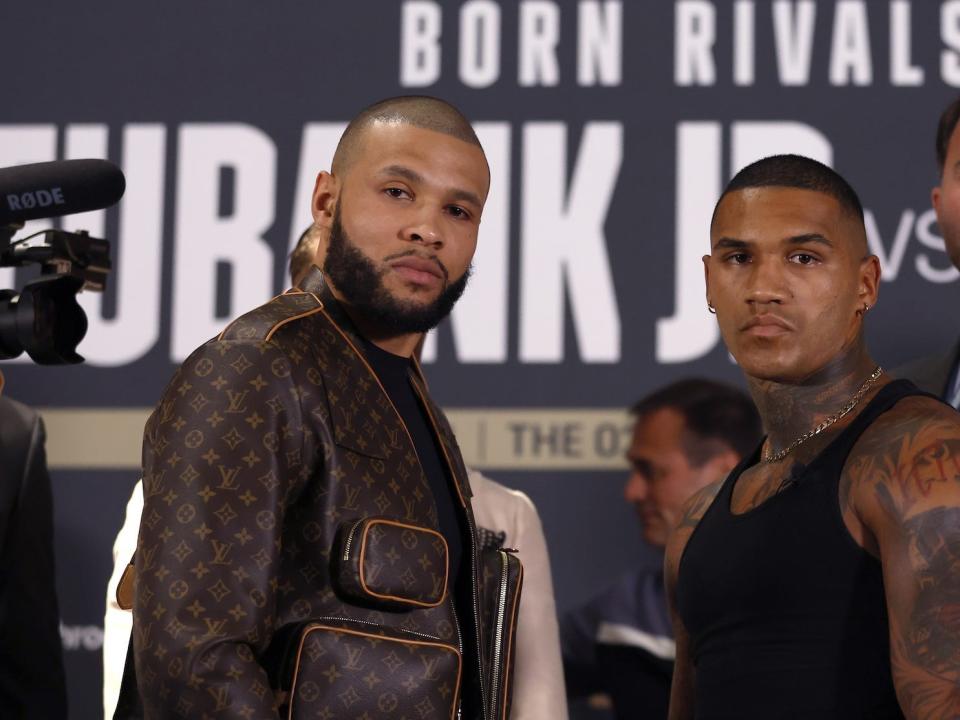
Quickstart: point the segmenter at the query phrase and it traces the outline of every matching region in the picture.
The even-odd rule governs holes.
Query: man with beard
[[[960,97],[946,107],[940,117],[936,133],[935,146],[940,178],[940,182],[931,192],[932,203],[948,254],[954,266],[960,270],[960,135],[956,131],[960,115]],[[894,371],[897,376],[909,379],[922,389],[939,396],[960,411],[960,340],[955,340],[949,348],[933,355],[918,359],[905,366]]]
[[[567,711],[558,627],[548,551],[539,516],[530,498],[522,492],[506,487],[468,467],[472,506],[481,547],[514,547],[524,569],[523,592],[518,612],[511,715],[512,720],[567,719]],[[104,717],[112,719],[118,702],[132,625],[131,615],[118,604],[117,589],[135,550],[143,503],[142,483],[137,481],[127,505],[125,519],[113,546],[114,570],[108,583],[104,624],[103,662],[104,680]],[[310,272],[316,258],[319,233],[312,223],[301,235],[289,259],[289,273],[293,287],[298,287]],[[420,357],[420,345],[415,356]]]
[[[726,346],[743,370],[767,434],[764,442],[721,483],[693,497],[666,548],[666,580],[673,613],[677,652],[670,711],[671,720],[729,718],[952,718],[960,715],[960,631],[954,610],[960,600],[956,569],[960,560],[960,422],[954,411],[904,380],[891,381],[870,357],[864,341],[864,318],[877,299],[880,269],[877,257],[868,254],[862,208],[854,190],[836,172],[810,159],[788,155],[760,160],[735,175],[717,204],[710,230],[711,254],[704,257],[708,307],[715,312]]]
[[[296,717],[357,717],[480,718],[507,703],[510,652],[491,645],[494,634],[480,623],[478,558],[467,477],[449,425],[431,400],[412,354],[422,335],[448,313],[465,287],[490,178],[485,156],[468,121],[453,107],[435,98],[405,97],[382,101],[361,112],[344,131],[329,172],[319,173],[311,202],[318,242],[317,265],[295,289],[242,316],[186,359],[148,422],[144,438],[144,508],[137,551],[133,643],[138,684],[146,717],[277,718],[280,711]],[[512,642],[510,614],[501,641]]]

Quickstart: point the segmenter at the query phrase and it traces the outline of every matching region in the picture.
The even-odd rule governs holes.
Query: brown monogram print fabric
[[[345,519],[377,515],[436,529],[437,513],[429,488],[404,425],[363,360],[313,293],[290,293],[279,297],[233,323],[222,336],[203,345],[185,361],[168,386],[145,429],[143,452],[145,501],[136,560],[134,644],[138,682],[147,718],[277,718],[276,702],[267,670],[259,662],[278,628],[321,616],[350,618],[429,635],[455,646],[458,637],[450,597],[438,607],[396,612],[359,607],[340,598],[332,588],[330,554],[337,529]],[[459,454],[443,416],[431,406],[463,496],[469,493]],[[470,608],[464,608],[463,623],[472,621]]]
[[[389,603],[399,608],[436,605],[444,599],[447,590],[448,574],[448,549],[445,539],[437,531],[383,518],[371,518],[346,525],[339,551],[339,584],[360,600]]]
[[[450,720],[455,717],[458,681],[461,670],[461,659],[455,648],[422,638],[377,635],[358,628],[339,628],[325,624],[315,624],[306,630],[298,657],[298,665],[294,691],[290,700],[294,718],[323,718],[328,720]]]

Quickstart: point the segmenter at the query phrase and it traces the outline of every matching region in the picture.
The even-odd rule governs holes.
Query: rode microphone
[[[94,159],[79,159],[29,164],[0,169],[0,227],[30,220],[56,217],[107,208],[118,202],[125,191],[125,179],[121,169],[107,161]]]

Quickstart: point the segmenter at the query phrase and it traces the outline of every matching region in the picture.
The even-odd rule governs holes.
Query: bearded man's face
[[[338,205],[331,226],[327,251],[322,270],[350,307],[384,332],[391,335],[425,332],[435,327],[451,310],[464,291],[469,277],[469,268],[451,283],[447,269],[437,257],[412,248],[388,255],[378,262],[364,253],[351,239],[343,228],[340,210]],[[440,285],[440,290],[434,299],[421,301],[396,294],[384,283],[384,277],[399,265],[414,273],[434,275],[438,282],[426,279],[428,283]]]
[[[363,131],[362,141],[338,177],[318,178],[318,188],[335,187],[326,247],[321,247],[322,267],[335,293],[368,323],[374,323],[376,332],[393,335],[426,332],[446,316],[465,288],[477,241],[480,218],[489,187],[489,170],[481,147],[447,134],[401,123],[377,123]]]

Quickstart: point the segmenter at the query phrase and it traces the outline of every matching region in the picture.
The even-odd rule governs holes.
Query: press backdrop
[[[666,381],[696,374],[741,382],[705,309],[700,258],[707,248],[708,215],[725,179],[752,159],[778,151],[801,152],[831,163],[858,188],[866,207],[870,243],[884,270],[880,304],[869,316],[871,348],[886,366],[947,345],[958,333],[956,272],[948,263],[928,201],[936,176],[932,140],[937,116],[960,86],[960,2],[818,0],[653,2],[516,0],[334,2],[330,0],[154,2],[32,0],[0,7],[3,100],[0,116],[0,166],[62,158],[106,157],[123,166],[129,189],[117,209],[62,220],[113,242],[115,270],[106,295],[83,297],[92,326],[80,350],[89,360],[82,367],[40,368],[25,362],[3,362],[8,394],[42,408],[47,421],[56,510],[58,579],[73,718],[98,718],[101,629],[111,545],[138,471],[141,424],[179,361],[229,320],[284,288],[286,251],[309,221],[308,198],[316,172],[326,167],[343,124],[365,104],[394,94],[431,93],[453,101],[475,122],[494,173],[471,288],[427,347],[432,392],[451,413],[469,462],[535,499],[550,543],[559,608],[571,608],[636,563],[655,561],[640,543],[637,521],[621,499],[628,404]],[[31,275],[0,269],[0,288],[19,288]]]

